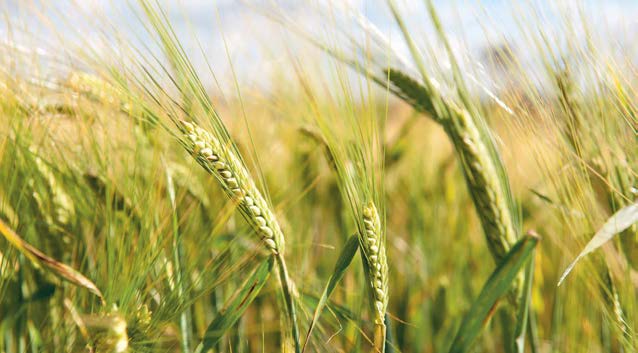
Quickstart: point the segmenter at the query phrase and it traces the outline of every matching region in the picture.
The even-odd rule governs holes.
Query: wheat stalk
[[[47,194],[44,194],[35,188],[36,179],[32,176],[29,180],[29,184],[34,188],[33,197],[45,220],[50,229],[54,229],[60,225],[67,226],[72,222],[75,216],[75,206],[71,197],[59,183],[50,167],[41,157],[37,155],[35,147],[30,147],[28,151],[32,154],[33,164],[38,172],[46,187]]]
[[[389,299],[388,292],[388,270],[385,241],[378,210],[373,202],[359,203],[366,198],[358,190],[357,186],[363,186],[364,183],[357,184],[352,174],[343,171],[348,169],[337,156],[325,136],[310,127],[304,127],[300,130],[320,145],[324,151],[325,156],[330,167],[342,180],[341,186],[342,190],[351,202],[353,209],[359,209],[361,213],[359,218],[361,222],[357,224],[359,231],[359,241],[365,263],[366,275],[372,300],[371,305],[373,310],[375,327],[374,340],[375,350],[380,352],[384,351],[386,330],[384,319]]]
[[[517,236],[510,211],[509,203],[498,176],[498,174],[490,153],[473,120],[466,110],[454,109],[451,113],[456,117],[445,121],[444,126],[452,140],[465,166],[464,171],[467,183],[487,238],[490,249],[497,261],[501,261],[516,241]]]

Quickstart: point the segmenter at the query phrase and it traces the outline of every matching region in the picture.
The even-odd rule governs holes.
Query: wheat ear
[[[243,163],[230,146],[223,146],[219,140],[203,129],[193,123],[181,121],[181,126],[186,136],[185,147],[195,158],[200,165],[219,180],[226,194],[237,203],[240,212],[260,237],[267,249],[276,255],[282,253],[284,244],[283,234],[273,213],[247,171]]]
[[[384,320],[388,302],[388,268],[386,254],[385,240],[382,233],[382,229],[379,215],[374,203],[369,202],[363,206],[362,215],[362,225],[360,225],[360,242],[368,270],[367,274],[373,300],[375,331],[374,343],[376,350],[382,352],[385,344],[385,325]]]
[[[434,109],[435,103],[432,96],[421,84],[402,72],[394,69],[390,69],[386,72],[392,83],[400,92],[400,97],[412,106],[418,111],[430,114],[434,120],[441,124],[452,141],[456,151],[462,161],[465,178],[484,230],[490,250],[497,261],[501,261],[507,252],[516,241],[517,235],[507,195],[509,191],[503,186],[498,173],[495,157],[490,151],[489,141],[485,141],[490,137],[482,134],[472,116],[469,112],[445,100],[441,97],[436,101],[439,109]]]
[[[386,73],[394,86],[398,89],[400,97],[417,110],[424,113],[430,114],[435,121],[442,125],[446,133],[451,140],[462,163],[464,176],[483,229],[490,252],[497,263],[501,261],[516,242],[518,235],[518,226],[515,222],[515,217],[508,184],[499,173],[499,165],[502,170],[502,163],[496,152],[491,139],[487,132],[481,131],[471,113],[438,95],[434,95],[418,82],[407,75],[395,69],[389,69]],[[514,281],[510,295],[510,301],[516,306],[523,286],[524,274],[520,273]]]
[[[506,193],[499,179],[497,170],[490,153],[476,125],[468,112],[457,108],[451,108],[452,119],[444,121],[443,126],[452,140],[457,151],[464,165],[463,169],[468,186],[484,230],[490,250],[497,261],[501,261],[516,241],[517,237]]]

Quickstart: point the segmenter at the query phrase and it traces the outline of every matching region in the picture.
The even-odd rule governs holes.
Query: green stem
[[[290,280],[285,262],[281,254],[275,255],[275,256],[279,269],[279,273],[280,279],[282,286],[282,291],[290,322],[291,322],[291,329],[295,347],[295,353],[300,353],[301,352],[299,336],[299,332],[297,324],[296,310],[294,302],[294,298],[292,293],[291,286],[292,282]]]
[[[386,326],[386,334],[384,348],[385,346],[385,353],[394,353],[394,339],[392,335],[392,325],[387,313],[386,313],[384,322]]]
[[[517,302],[519,306],[517,309],[514,335],[512,338],[512,342],[506,342],[513,346],[513,352],[520,353],[524,353],[525,349],[525,341],[526,331],[531,328],[528,327],[529,317],[531,310],[531,291],[533,283],[533,278],[535,262],[534,256],[532,256],[525,269],[525,275],[522,289]]]
[[[381,323],[383,324],[375,324],[374,337],[374,346],[373,353],[384,353],[385,349],[386,328],[385,324]]]
[[[184,288],[187,288],[187,276],[184,275],[182,260],[185,256],[184,251],[181,234],[179,228],[179,222],[177,213],[177,209],[175,201],[175,191],[172,177],[167,169],[167,184],[169,192],[169,198],[171,202],[172,210],[173,246],[173,261],[175,268],[175,289],[180,300],[186,304],[189,300]],[[187,353],[191,352],[191,325],[192,319],[190,313],[190,308],[186,307],[180,315],[180,324],[181,344],[182,352]]]
[[[185,284],[182,265],[180,259],[184,257],[184,252],[180,236],[179,238],[176,233],[174,248],[174,259],[176,275],[176,288],[178,292],[178,296],[185,302],[189,302],[184,289]],[[182,351],[185,353],[191,352],[190,342],[191,340],[191,321],[190,308],[185,308],[180,317],[180,331],[182,338],[181,342],[182,346]]]

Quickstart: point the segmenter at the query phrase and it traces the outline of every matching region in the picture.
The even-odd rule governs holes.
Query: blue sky
[[[161,1],[188,51],[194,52],[193,58],[197,66],[204,67],[207,60],[222,79],[229,72],[228,55],[234,64],[239,77],[246,85],[259,84],[258,80],[278,64],[279,54],[293,40],[278,27],[249,7],[255,4],[267,3],[272,0],[245,1],[231,0],[166,0]],[[542,13],[542,24],[552,26],[562,9],[578,4],[591,15],[592,27],[609,33],[609,37],[622,43],[625,36],[632,43],[638,24],[638,0],[588,0],[576,1],[554,0],[519,1],[489,0],[474,1],[462,0],[434,0],[441,18],[457,50],[464,50],[475,54],[490,44],[506,41],[524,49],[526,40],[517,34],[517,23],[528,20],[530,6]],[[8,0],[3,6],[12,23],[11,29],[3,25],[0,33],[5,41],[12,41],[31,49],[40,48],[57,55],[56,37],[81,38],[86,43],[103,43],[97,48],[106,54],[115,47],[101,42],[102,30],[98,23],[103,17],[124,33],[134,33],[144,39],[144,32],[128,6],[128,0]],[[347,0],[350,4],[361,11],[401,48],[400,37],[383,0]],[[329,30],[309,4],[329,0],[274,0],[297,21],[325,31]],[[412,29],[422,31],[424,39],[431,33],[428,17],[421,0],[409,1],[397,0],[401,5]],[[65,19],[47,23],[44,18],[61,18]],[[33,13],[41,13],[45,16],[37,16]]]

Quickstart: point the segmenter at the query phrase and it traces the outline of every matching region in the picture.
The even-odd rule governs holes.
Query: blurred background
[[[311,45],[270,19],[273,9],[286,15],[305,30],[337,40],[335,32],[357,31],[352,21],[339,21],[341,9],[360,12],[387,37],[395,50],[408,57],[409,52],[396,25],[383,1],[352,0],[333,2],[326,0],[297,1],[293,0],[202,0],[180,1],[159,1],[195,66],[204,72],[211,67],[226,90],[233,79],[230,66],[231,61],[236,75],[244,88],[268,89],[272,72],[286,61],[287,53],[313,49]],[[534,60],[531,40],[524,30],[527,23],[542,26],[545,31],[554,34],[557,46],[586,46],[588,34],[581,30],[572,33],[567,31],[565,19],[580,16],[587,17],[590,27],[605,37],[605,43],[596,43],[599,50],[625,52],[630,57],[636,57],[636,34],[638,30],[638,2],[630,0],[530,1],[487,0],[481,1],[458,0],[434,0],[454,51],[478,76],[494,74],[486,72],[501,48],[509,47],[526,68],[537,69],[540,64]],[[110,26],[132,36],[140,43],[150,44],[148,33],[141,26],[139,20],[142,15],[133,3],[125,0],[98,0],[76,1],[6,0],[0,6],[5,17],[0,33],[4,45],[20,46],[29,50],[40,50],[53,55],[61,55],[60,40],[68,44],[88,46],[107,57],[110,50],[117,50],[116,39],[107,34]],[[436,43],[423,0],[398,1],[411,29],[419,34],[420,41]],[[212,88],[213,82],[204,82]]]

